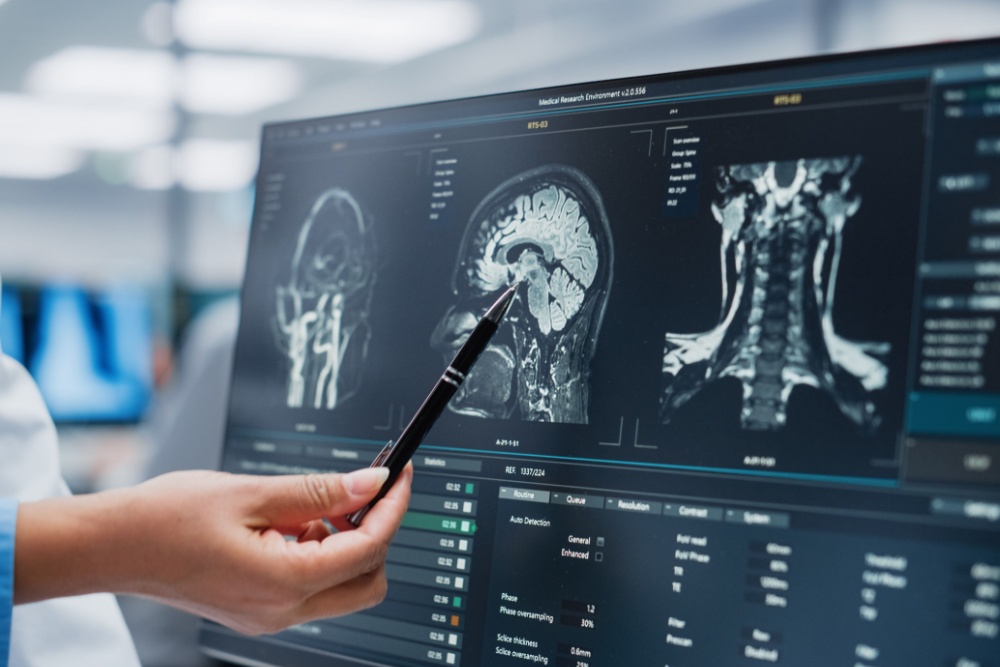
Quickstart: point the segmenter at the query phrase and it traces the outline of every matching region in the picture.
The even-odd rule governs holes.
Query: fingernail
[[[355,471],[345,476],[344,482],[346,487],[352,495],[370,495],[379,489],[385,482],[389,475],[389,469],[385,467],[378,467],[376,468],[367,468]]]

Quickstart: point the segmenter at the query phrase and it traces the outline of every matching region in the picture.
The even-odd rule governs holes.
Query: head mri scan
[[[661,421],[669,423],[678,409],[708,384],[730,377],[742,384],[741,427],[750,430],[780,430],[787,424],[789,396],[797,386],[809,386],[829,395],[844,416],[864,431],[873,431],[881,421],[871,395],[886,386],[888,372],[884,361],[890,350],[889,343],[849,341],[837,334],[833,317],[843,231],[861,205],[861,197],[853,191],[852,178],[862,163],[860,156],[728,166],[718,169],[712,213],[721,230],[720,261],[722,276],[721,306],[718,326],[704,333],[666,333],[663,363],[665,390],[661,398]]]
[[[495,338],[448,407],[455,412],[470,416],[543,422],[588,423],[590,368],[612,281],[612,240],[608,221],[600,196],[591,181],[580,171],[563,165],[547,165],[516,175],[492,191],[474,210],[460,247],[452,283],[453,302],[433,332],[431,343],[448,363],[495,298],[507,287],[520,281],[519,292]]]
[[[288,362],[286,405],[291,408],[333,409],[356,392],[360,386],[370,335],[368,320],[376,272],[375,241],[370,222],[355,199],[346,190],[334,188],[324,192],[315,202],[300,230],[291,263],[289,283],[276,287],[276,312],[274,321],[279,347]]]

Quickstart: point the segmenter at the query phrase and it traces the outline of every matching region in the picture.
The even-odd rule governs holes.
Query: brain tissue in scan
[[[457,257],[452,286],[454,301],[433,332],[431,343],[449,362],[494,299],[507,287],[521,281],[519,292],[493,341],[450,404],[451,411],[470,416],[543,422],[588,423],[590,367],[612,280],[612,243],[608,220],[598,191],[581,171],[563,165],[548,165],[513,176],[490,193],[473,212]]]
[[[356,392],[360,386],[370,333],[368,322],[372,291],[376,276],[375,244],[370,222],[350,193],[343,189],[333,188],[325,192],[316,200],[300,230],[291,263],[288,283],[276,287],[276,310],[274,322],[279,348],[287,360],[286,405],[291,408],[333,409]]]
[[[888,343],[850,341],[836,334],[833,312],[844,227],[861,206],[861,198],[853,189],[852,178],[862,163],[860,156],[740,165],[718,168],[712,213],[721,230],[720,259],[722,287],[719,323],[706,333],[666,333],[662,370],[666,381],[660,404],[662,422],[669,423],[678,409],[704,387],[724,378],[734,378],[742,384],[741,427],[747,430],[777,431],[786,426],[788,400],[794,388],[803,384],[829,394],[845,417],[864,430],[873,431],[881,421],[871,395],[886,386],[888,370],[884,362],[890,348]]]

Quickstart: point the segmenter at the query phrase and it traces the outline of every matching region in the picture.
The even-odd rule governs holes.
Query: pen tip
[[[506,314],[521,283],[519,281],[507,289],[488,310],[484,318],[498,324]]]

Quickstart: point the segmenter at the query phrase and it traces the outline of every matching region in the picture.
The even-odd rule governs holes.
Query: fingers
[[[361,524],[370,526],[365,531],[377,539],[390,540],[396,529],[406,511],[408,505],[413,472],[412,463],[408,463],[385,497],[380,500],[366,515]],[[348,520],[346,516],[329,517],[331,522],[340,532],[356,529]],[[369,520],[368,517],[374,512],[378,515],[388,515],[388,519],[381,519]],[[377,526],[381,526],[383,530],[372,530]],[[376,508],[384,505],[383,509],[376,512]],[[386,537],[386,527],[391,530]]]
[[[313,546],[299,543],[288,543],[287,548],[293,551],[297,569],[295,574],[315,591],[337,586],[382,567],[387,549],[406,512],[412,477],[412,466],[407,466],[388,494],[373,507],[358,529],[336,533]]]
[[[297,542],[321,541],[332,534],[329,528],[320,520],[315,520],[306,525],[305,529],[297,535]]]
[[[246,608],[235,614],[219,613],[215,608],[181,607],[192,613],[209,618],[245,634],[272,634],[283,630],[290,626],[322,618],[330,618],[340,616],[372,607],[378,604],[386,597],[387,585],[384,568],[380,568],[375,571],[360,576],[347,582],[317,592],[289,608],[282,609],[271,606],[254,613],[246,613]]]
[[[322,519],[343,516],[362,507],[374,497],[387,477],[387,469],[365,469],[345,475],[335,474],[285,476],[239,481],[252,486],[234,489],[240,496],[250,499],[243,512],[243,527],[251,529],[243,534],[255,542],[256,567],[277,575],[271,585],[271,601],[285,599],[283,617],[293,614],[305,620],[342,614],[377,604],[385,595],[385,560],[389,545],[405,514],[410,495],[413,467],[407,466],[389,492],[369,512],[358,529],[331,534]],[[287,542],[281,534],[298,538]]]
[[[297,526],[316,519],[346,514],[361,507],[375,496],[388,476],[387,468],[366,468],[347,474],[317,474],[270,477],[255,479],[253,483],[258,487],[255,496],[258,516],[251,521],[251,525],[263,527],[278,527]]]
[[[392,539],[402,520],[408,506],[413,472],[412,462],[406,466],[395,483],[385,497],[375,504],[362,521],[359,530],[374,538],[388,543]]]
[[[386,597],[387,583],[383,566],[376,570],[334,587],[322,590],[304,601],[299,611],[302,619],[310,619],[334,617],[372,607],[380,603]]]
[[[412,464],[408,464],[386,496],[378,502],[364,518],[360,527],[355,530],[336,534],[323,542],[321,547],[334,546],[343,547],[343,552],[331,548],[328,554],[332,560],[349,555],[355,557],[356,574],[348,579],[332,578],[329,585],[307,599],[300,609],[304,619],[336,616],[371,607],[382,601],[386,595],[387,583],[385,576],[384,551],[394,536],[407,509],[413,474]]]

